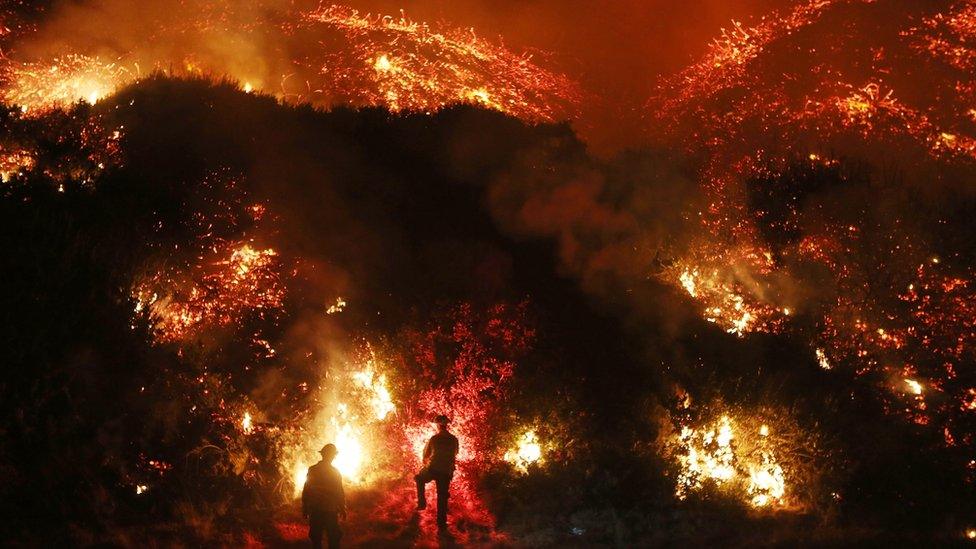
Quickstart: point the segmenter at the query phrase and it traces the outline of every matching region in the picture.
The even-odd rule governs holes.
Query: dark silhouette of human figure
[[[445,416],[441,415],[434,419],[438,426],[438,432],[429,439],[425,446],[423,454],[423,468],[415,477],[417,485],[418,510],[426,509],[425,485],[433,480],[436,484],[437,502],[437,525],[444,528],[447,524],[449,486],[454,474],[456,459],[459,448],[458,439],[446,429],[450,420]]]
[[[334,444],[325,445],[320,451],[322,460],[309,468],[302,494],[303,515],[309,519],[309,535],[314,549],[322,548],[322,536],[324,531],[328,539],[328,548],[339,549],[342,535],[339,525],[339,517],[345,519],[346,513],[341,473],[331,464],[338,452]]]

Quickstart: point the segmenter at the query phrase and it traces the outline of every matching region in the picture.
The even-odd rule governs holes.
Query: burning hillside
[[[934,430],[957,457],[953,466],[962,471],[971,467],[973,450],[967,402],[976,380],[969,368],[974,275],[971,248],[957,228],[969,225],[975,137],[972,114],[973,74],[968,60],[973,41],[972,6],[969,2],[928,3],[815,1],[767,18],[754,26],[736,25],[713,44],[707,56],[663,85],[653,114],[666,134],[703,162],[697,176],[708,197],[700,215],[701,235],[677,250],[660,275],[697,301],[706,319],[739,336],[756,332],[793,334],[808,342],[810,355],[826,370],[846,369],[876,385],[890,413]]]
[[[519,55],[476,35],[473,29],[440,28],[405,18],[373,15],[335,4],[306,8],[274,1],[248,4],[192,2],[177,9],[186,20],[171,16],[147,22],[146,38],[126,47],[106,37],[103,44],[74,44],[71,37],[59,37],[39,47],[26,38],[27,49],[58,52],[27,59],[16,43],[0,68],[3,102],[28,110],[47,109],[82,101],[93,104],[117,90],[156,71],[179,75],[209,75],[236,80],[244,91],[266,93],[291,102],[327,106],[336,105],[385,106],[391,110],[434,111],[458,103],[473,103],[533,121],[552,121],[572,117],[580,98],[578,87],[566,77],[538,67],[528,55]]]
[[[247,3],[149,3],[150,16],[119,26],[115,40],[83,17],[93,5],[19,5],[0,10],[0,231],[5,283],[0,289],[4,329],[0,463],[2,512],[18,518],[0,531],[13,544],[289,546],[308,540],[301,495],[324,445],[334,443],[347,497],[346,540],[354,545],[603,545],[918,542],[958,540],[976,525],[972,488],[976,459],[975,293],[971,179],[976,173],[971,4],[844,0],[807,1],[725,32],[696,64],[661,82],[647,109],[656,144],[600,160],[567,123],[592,96],[566,77],[467,28],[375,15],[340,5],[269,1]],[[446,416],[459,444],[448,528],[437,528],[434,512],[418,512],[414,481],[437,416]],[[76,36],[58,32],[66,23],[81,25]]]
[[[511,253],[523,254],[500,238],[472,197],[452,196],[451,182],[430,183],[430,195],[414,193],[413,183],[427,173],[422,164],[385,167],[347,166],[359,151],[394,151],[424,114],[391,121],[385,111],[311,113],[238,91],[234,86],[157,78],[96,105],[37,115],[11,109],[3,138],[37,159],[11,171],[4,192],[9,221],[43,212],[74,217],[84,230],[44,252],[70,261],[103,289],[75,292],[85,278],[58,281],[61,269],[28,262],[11,271],[10,297],[36,282],[51,299],[81,299],[96,291],[101,314],[87,306],[73,308],[79,315],[105,314],[111,323],[87,323],[67,334],[42,328],[9,332],[17,349],[37,349],[56,339],[54,363],[73,356],[99,369],[86,383],[116,385],[120,400],[107,408],[95,403],[96,394],[77,387],[75,406],[100,408],[66,429],[95,429],[116,442],[105,441],[113,499],[133,512],[174,517],[181,531],[151,535],[230,543],[248,539],[295,540],[305,536],[294,506],[308,467],[327,440],[341,448],[336,464],[347,479],[355,520],[399,525],[392,538],[421,539],[434,534],[431,523],[410,524],[411,496],[401,481],[414,473],[434,415],[449,414],[462,447],[454,494],[459,541],[504,540],[482,487],[489,472],[516,479],[569,437],[571,398],[547,410],[513,401],[513,385],[518,376],[539,383],[556,364],[535,349],[535,304],[525,296],[536,283],[511,285]],[[449,111],[438,124],[447,129],[490,126],[521,139],[567,130],[532,129],[482,111]],[[222,505],[243,505],[240,517],[266,515],[257,526],[243,530],[217,516]],[[469,221],[461,231],[455,218],[419,215],[447,197]],[[65,490],[98,509],[82,487],[56,474],[63,487],[45,486],[37,494]],[[194,126],[170,126],[169,108],[195,109]],[[211,151],[190,162],[171,162],[190,142]],[[204,496],[179,495],[186,482],[213,488]],[[269,147],[260,167],[240,163],[259,147]],[[49,404],[17,399],[12,406],[29,413]],[[34,238],[9,242],[15,258],[33,245]],[[128,519],[120,515],[112,539],[125,540]],[[103,355],[130,368],[101,372]],[[207,132],[232,122],[235,129],[216,139]],[[60,466],[41,459],[33,476]],[[113,414],[124,410],[141,418],[133,424]],[[75,516],[83,511],[67,502],[59,512]],[[157,131],[175,131],[181,135],[161,142]],[[70,208],[57,214],[48,208],[59,201]],[[428,140],[428,158],[436,158],[438,145]],[[222,107],[207,113],[205,95]],[[47,517],[40,502],[30,516]],[[77,474],[92,475],[83,459]],[[308,200],[308,188],[316,188],[317,201]],[[11,459],[27,459],[26,446]],[[374,200],[393,193],[402,200]],[[31,384],[30,366],[20,382]],[[431,274],[431,266],[454,265]]]

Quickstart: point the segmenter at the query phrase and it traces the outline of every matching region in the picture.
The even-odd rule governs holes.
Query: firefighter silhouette
[[[437,503],[437,524],[442,527],[447,525],[449,486],[454,474],[456,459],[459,448],[458,439],[448,431],[448,417],[441,415],[434,420],[438,427],[438,432],[429,439],[425,446],[423,453],[423,467],[415,477],[417,486],[418,510],[426,509],[425,485],[432,481],[436,483]]]
[[[339,452],[332,443],[325,445],[320,451],[322,460],[309,468],[302,494],[303,515],[309,519],[309,535],[314,549],[322,548],[322,536],[324,531],[328,539],[328,548],[339,549],[342,533],[339,526],[339,518],[345,518],[346,514],[344,493],[341,474],[331,463]]]

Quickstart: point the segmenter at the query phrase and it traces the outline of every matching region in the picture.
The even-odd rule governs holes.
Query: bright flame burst
[[[911,393],[915,395],[921,395],[923,391],[923,386],[918,382],[914,380],[910,379],[905,379],[904,381],[908,388]]]
[[[296,439],[285,452],[287,457],[283,467],[291,471],[296,497],[300,494],[307,474],[308,467],[318,461],[318,452],[327,443],[335,443],[338,453],[333,463],[346,481],[358,484],[368,482],[370,473],[366,465],[375,458],[371,449],[372,441],[380,435],[383,427],[395,411],[395,407],[385,374],[378,371],[377,360],[369,347],[368,358],[360,369],[346,373],[340,384],[340,397],[334,406],[325,406],[316,413],[310,426],[296,434]]]
[[[10,63],[0,68],[0,101],[9,105],[18,105],[28,111],[41,111],[54,108],[66,107],[79,102],[96,103],[101,99],[115,92],[117,88],[133,79],[132,73],[117,62],[105,62],[99,58],[76,54],[57,58],[49,63]]]
[[[815,354],[818,364],[821,368],[825,370],[829,370],[832,368],[830,363],[826,356],[825,352],[820,348],[815,348]]]
[[[332,425],[335,436],[335,444],[339,452],[333,464],[346,479],[359,479],[364,458],[364,450],[359,431],[353,424],[347,404],[340,403],[337,407],[337,414],[332,419]]]
[[[690,493],[698,491],[709,484],[721,487],[733,485],[738,488],[743,488],[749,504],[757,508],[785,505],[786,483],[784,472],[767,441],[770,435],[769,427],[764,424],[754,433],[749,433],[750,443],[756,447],[752,453],[741,452],[736,442],[738,436],[731,416],[722,415],[716,421],[697,428],[684,424],[677,437],[679,473],[677,478],[675,494],[680,499],[686,499]]]
[[[771,449],[761,447],[759,455],[759,463],[749,464],[749,479],[748,494],[752,497],[751,504],[756,507],[764,507],[782,501],[785,494],[785,480],[782,467],[777,462]],[[759,434],[763,442],[770,433],[768,426],[763,424],[760,429]]]
[[[385,374],[375,372],[376,363],[375,356],[371,356],[369,361],[364,369],[354,373],[352,377],[358,386],[364,391],[367,396],[368,404],[373,411],[376,419],[380,421],[384,420],[390,413],[394,412],[395,408],[388,388]]]
[[[528,430],[519,437],[514,448],[510,448],[504,455],[504,460],[512,465],[521,472],[527,472],[529,467],[534,464],[538,464],[542,462],[542,446],[536,433],[534,430]]]
[[[337,297],[335,303],[331,304],[326,310],[326,314],[331,315],[339,313],[344,311],[348,303],[341,297]]]
[[[703,480],[710,480],[720,483],[730,480],[735,476],[734,461],[734,454],[731,447],[732,435],[731,419],[727,416],[722,416],[715,425],[700,432],[686,426],[682,428],[680,439],[686,449],[686,453],[680,457],[682,470],[679,476],[676,494],[680,499],[685,499],[689,490],[701,488]]]

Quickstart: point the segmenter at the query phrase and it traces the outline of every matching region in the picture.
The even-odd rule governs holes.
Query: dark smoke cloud
[[[686,245],[689,238],[697,232],[696,213],[702,206],[702,197],[690,173],[682,168],[679,160],[664,153],[647,152],[624,156],[610,163],[597,162],[586,156],[573,156],[567,149],[572,143],[552,142],[519,155],[513,171],[500,175],[487,189],[488,208],[505,230],[521,237],[545,238],[554,242],[564,273],[580,280],[583,288],[612,303],[632,305],[633,293],[647,284],[674,248]],[[659,321],[668,313],[660,312]]]

